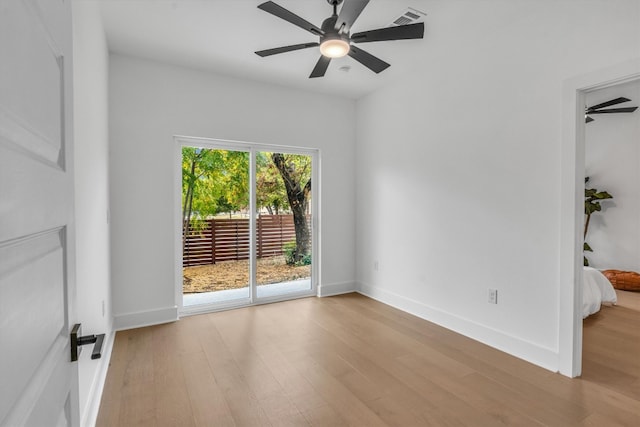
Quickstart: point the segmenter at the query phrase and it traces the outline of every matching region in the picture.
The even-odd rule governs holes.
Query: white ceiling
[[[374,90],[391,81],[399,79],[411,69],[416,51],[428,43],[429,1],[419,0],[371,0],[352,28],[354,32],[386,27],[409,6],[427,13],[425,39],[370,43],[359,45],[365,50],[391,64],[390,68],[377,75],[349,57],[333,60],[324,78],[308,79],[309,75],[319,57],[319,49],[313,48],[262,58],[253,53],[259,50],[301,43],[318,41],[315,36],[256,7],[265,0],[101,0],[101,10],[110,51],[204,70],[306,90],[357,98]],[[317,26],[333,11],[326,0],[275,0],[275,2]],[[346,72],[339,69],[344,65],[351,68]]]

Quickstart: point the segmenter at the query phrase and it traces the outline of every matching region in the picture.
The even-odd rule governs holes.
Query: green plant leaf
[[[596,199],[612,199],[613,197],[612,195],[605,191],[601,191],[603,192],[598,192],[593,195]]]
[[[597,192],[597,190],[595,189],[589,189],[585,188],[585,197],[588,198],[595,196],[595,195]]]
[[[589,215],[595,212],[600,210],[600,208],[599,204],[594,203],[590,202],[585,202],[585,214]]]
[[[587,258],[585,257],[583,257],[583,265],[585,266],[589,266],[589,262]]]
[[[587,242],[584,242],[583,246],[583,250],[586,251],[593,252],[592,248],[590,246]]]

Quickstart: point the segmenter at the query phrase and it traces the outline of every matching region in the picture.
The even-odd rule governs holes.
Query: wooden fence
[[[186,236],[183,254],[183,267],[199,265],[213,264],[223,261],[249,259],[249,219],[211,219],[209,220],[192,221]],[[288,242],[295,241],[295,229],[292,215],[261,215],[257,217],[256,234],[256,250],[258,258],[282,255],[282,245]]]

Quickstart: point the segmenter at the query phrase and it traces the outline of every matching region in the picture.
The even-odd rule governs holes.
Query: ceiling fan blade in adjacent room
[[[258,55],[262,57],[298,50],[307,48],[319,46],[319,43],[315,42],[310,43],[306,43],[286,46],[275,48],[258,51],[254,52]]]
[[[342,33],[348,33],[351,27],[361,13],[363,9],[368,5],[369,0],[344,0],[344,3],[341,9],[336,22],[335,29],[339,30],[342,29]]]
[[[348,54],[351,57],[376,73],[380,73],[391,65],[374,56],[363,50],[356,47],[352,45]]]
[[[586,116],[585,119],[585,123],[589,123],[593,121],[594,121],[594,119],[588,116]]]
[[[309,77],[309,78],[313,78],[322,77],[324,76],[329,65],[331,60],[331,58],[321,55],[312,72]]]
[[[358,43],[395,40],[410,39],[421,39],[424,35],[424,23],[418,23],[406,25],[383,28],[356,33],[351,36],[351,41]]]
[[[590,111],[615,105],[626,102],[630,101],[631,100],[623,97],[620,97],[603,103],[592,106],[587,108],[587,111]]]
[[[310,32],[315,35],[322,35],[323,31],[319,28],[295,14],[286,9],[271,1],[268,1],[257,6],[258,8],[295,25]]]
[[[588,114],[597,114],[618,113],[631,113],[637,110],[638,107],[625,107],[623,108],[619,108],[600,110],[592,111],[588,111]]]

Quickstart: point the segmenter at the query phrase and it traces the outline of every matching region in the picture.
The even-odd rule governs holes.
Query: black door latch
[[[91,356],[91,359],[97,359],[101,358],[101,352],[105,334],[81,336],[81,324],[75,324],[70,334],[71,342],[70,349],[71,347],[71,362],[77,361],[81,350],[80,346],[95,343]]]

